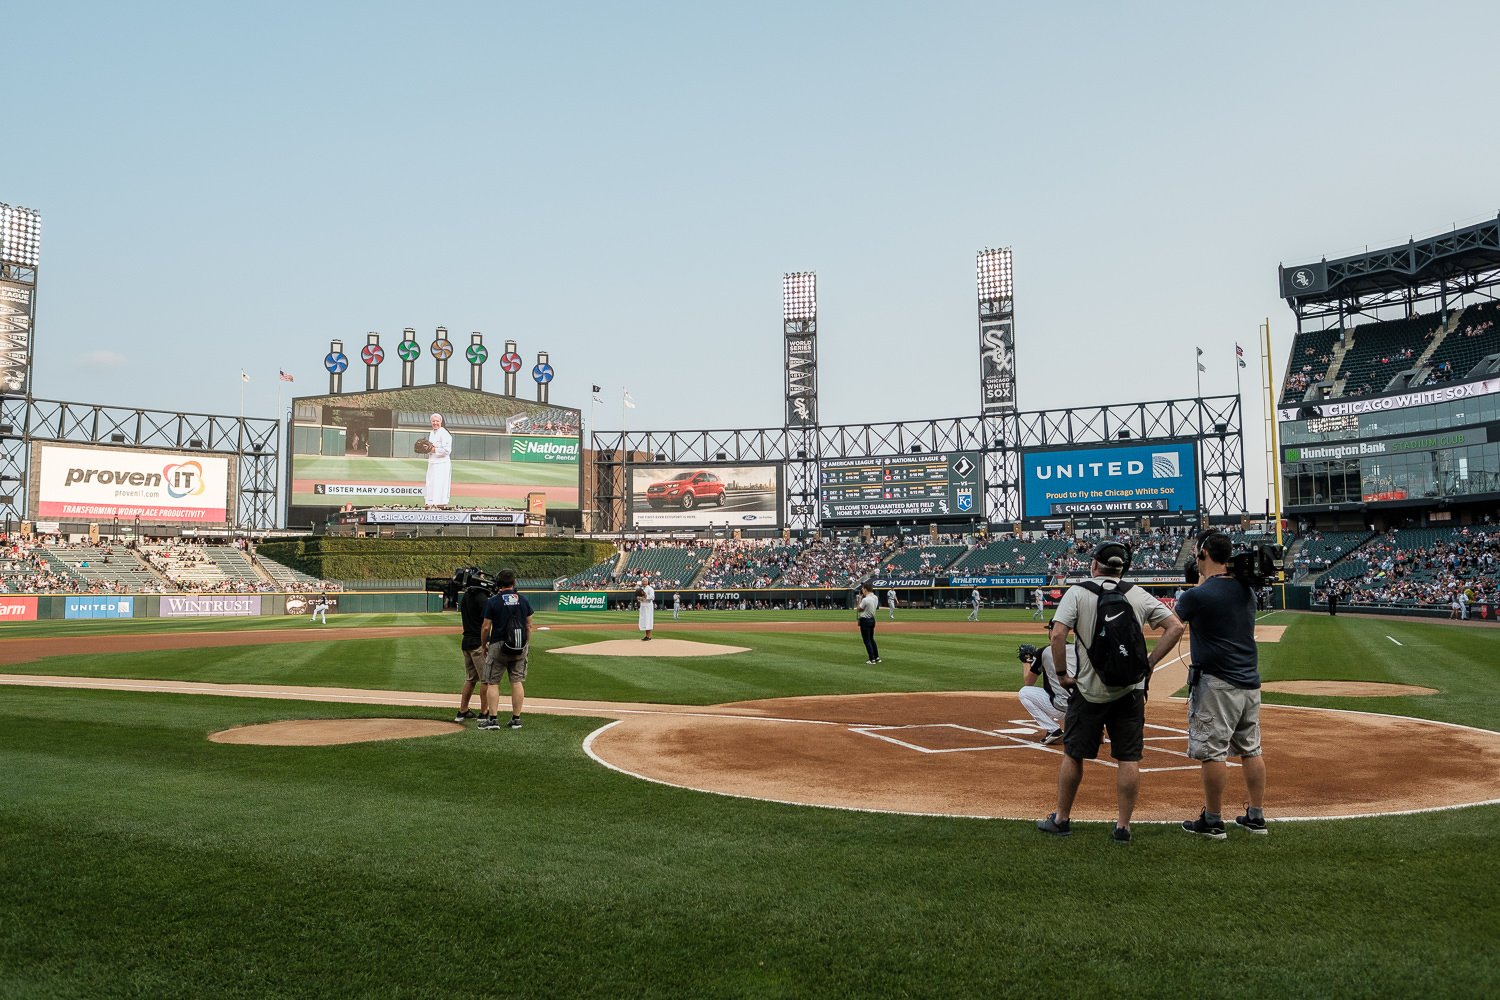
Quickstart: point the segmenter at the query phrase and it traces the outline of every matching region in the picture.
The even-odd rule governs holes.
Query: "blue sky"
[[[984,246],[1015,247],[1019,402],[1030,409],[1191,396],[1195,345],[1206,349],[1205,393],[1234,391],[1233,342],[1244,344],[1255,368],[1257,326],[1271,317],[1279,381],[1293,321],[1276,294],[1276,265],[1382,246],[1496,215],[1498,145],[1487,97],[1496,91],[1500,6],[1455,4],[1094,5],[924,4],[265,4],[254,6],[54,3],[6,10],[9,146],[0,168],[0,200],[44,213],[34,392],[46,398],[233,414],[246,368],[246,413],[272,416],[283,367],[306,395],[327,388],[320,361],[332,337],[356,348],[373,329],[390,350],[408,325],[425,345],[440,324],[462,343],[470,331],[551,354],[554,402],[591,411],[590,384],[606,387],[596,426],[619,428],[621,390],[633,393],[632,430],[778,426],[781,420],[780,276],[796,269],[819,273],[821,415],[826,424],[973,415],[979,403],[973,255]],[[1247,406],[1250,505],[1261,502],[1260,403]]]

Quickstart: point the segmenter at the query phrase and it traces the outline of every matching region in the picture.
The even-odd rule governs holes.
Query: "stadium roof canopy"
[[[1410,304],[1425,299],[1440,299],[1445,308],[1449,298],[1500,284],[1500,218],[1406,244],[1342,258],[1278,267],[1281,295],[1299,317],[1358,311],[1399,302]]]

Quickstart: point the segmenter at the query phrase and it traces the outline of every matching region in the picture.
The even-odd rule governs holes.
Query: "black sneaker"
[[[1054,729],[1041,740],[1041,745],[1053,745],[1059,742],[1063,739],[1064,734],[1061,729]]]
[[[482,718],[477,728],[480,730],[498,730],[500,727],[496,718],[487,716]]]
[[[522,728],[522,721],[520,716],[516,715],[512,715],[507,726],[513,730],[518,730]],[[499,728],[498,723],[496,723],[494,728]]]
[[[460,724],[469,719],[476,718],[475,713],[470,710],[465,710],[456,713],[453,721]]]
[[[1116,824],[1113,829],[1111,837],[1113,844],[1129,845],[1132,841],[1132,834],[1130,830],[1122,828]]]
[[[1252,818],[1248,815],[1248,807],[1245,815],[1236,816],[1235,821],[1236,825],[1254,834],[1265,835],[1269,833],[1263,814],[1258,818]]]
[[[1183,821],[1181,825],[1183,830],[1189,833],[1217,840],[1225,840],[1227,835],[1222,819],[1211,824],[1206,818],[1206,811],[1202,811],[1196,819]]]
[[[1063,837],[1071,835],[1071,821],[1057,821],[1055,812],[1050,814],[1044,819],[1036,822],[1036,828],[1041,832],[1056,836]]]

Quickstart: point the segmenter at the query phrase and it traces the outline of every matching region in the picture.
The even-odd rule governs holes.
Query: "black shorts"
[[[1137,691],[1110,702],[1100,704],[1090,703],[1078,692],[1070,699],[1065,722],[1064,748],[1067,756],[1077,760],[1098,758],[1103,734],[1107,729],[1111,745],[1111,756],[1119,762],[1141,761],[1143,748],[1144,711],[1146,700],[1144,692]]]

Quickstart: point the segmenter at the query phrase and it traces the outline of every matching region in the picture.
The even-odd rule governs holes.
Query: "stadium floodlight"
[[[40,214],[34,210],[0,203],[0,260],[26,267],[34,268],[38,265],[40,234]]]
[[[816,276],[814,272],[787,273],[783,277],[783,304],[784,321],[808,321],[815,320],[817,315]]]
[[[1012,298],[1014,291],[1012,269],[1012,248],[986,249],[977,254],[977,276],[978,298],[982,301],[989,301]]]

